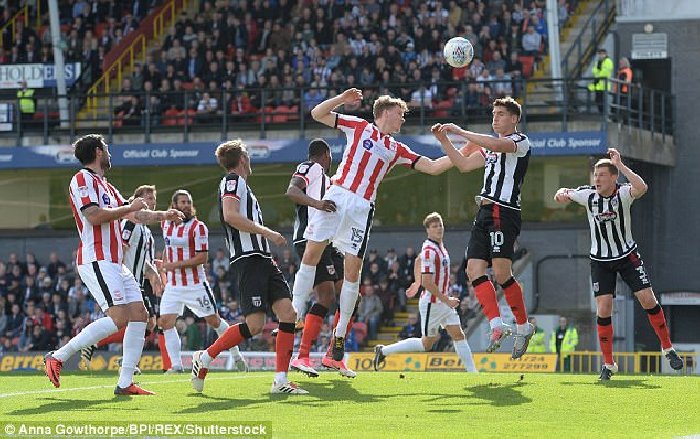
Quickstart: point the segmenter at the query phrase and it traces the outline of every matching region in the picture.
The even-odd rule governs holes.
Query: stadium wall
[[[700,100],[700,85],[697,80],[697,73],[700,68],[700,19],[677,19],[665,9],[660,16],[654,17],[653,7],[643,14],[632,17],[621,17],[616,27],[620,56],[631,55],[633,34],[643,33],[645,24],[653,24],[653,33],[666,33],[668,40],[668,57],[671,63],[671,90],[675,95],[675,126],[674,135],[677,146],[676,166],[672,168],[648,165],[637,168],[649,184],[649,193],[634,206],[633,217],[635,238],[639,243],[656,292],[683,291],[700,292],[700,282],[697,276],[697,238],[700,234],[700,206],[697,202],[696,188],[700,187],[700,151],[697,140],[700,136],[700,126],[697,122],[697,104]],[[636,306],[636,343],[653,344],[655,336],[646,323],[646,315]],[[695,2],[685,2],[686,6],[693,6],[695,11],[700,10]]]

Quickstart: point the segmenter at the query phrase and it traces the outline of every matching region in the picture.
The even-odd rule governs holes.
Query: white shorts
[[[182,315],[186,306],[198,317],[204,317],[216,314],[216,303],[208,283],[205,282],[201,284],[190,286],[173,286],[169,284],[166,285],[161,299],[160,308],[160,316],[171,314]]]
[[[451,325],[462,326],[456,310],[441,302],[431,303],[429,295],[426,298],[419,301],[419,309],[421,318],[422,336],[432,337],[438,335],[439,326],[445,328]]]
[[[115,305],[122,305],[134,302],[143,302],[141,290],[133,275],[125,265],[102,260],[78,265],[78,273],[82,281],[87,287],[101,309],[105,312],[111,307]]]
[[[339,186],[333,185],[324,196],[324,200],[331,200],[335,202],[336,208],[335,212],[318,211],[311,219],[304,233],[304,238],[317,242],[332,241],[335,247],[342,252],[351,254],[363,258],[367,247],[374,211],[374,203]]]

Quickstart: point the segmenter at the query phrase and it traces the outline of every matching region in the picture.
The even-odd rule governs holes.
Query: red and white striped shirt
[[[433,274],[433,278],[434,282],[438,287],[439,292],[446,295],[449,295],[450,260],[448,252],[443,244],[428,239],[423,242],[421,253],[421,273],[426,274]],[[421,297],[423,299],[430,295],[430,302],[433,303],[437,302],[437,297],[425,289]]]
[[[204,223],[194,218],[184,222],[179,225],[172,221],[168,220],[162,222],[163,237],[165,242],[165,251],[166,257],[169,262],[178,262],[189,259],[194,258],[197,252],[208,251],[208,228]],[[203,264],[194,267],[182,268],[176,269],[167,273],[167,283],[173,286],[186,286],[199,285],[206,281],[206,276]]]
[[[100,208],[117,208],[127,203],[120,193],[103,177],[84,167],[72,177],[69,188],[70,203],[80,237],[80,243],[77,254],[77,264],[80,265],[102,260],[122,264],[123,258],[120,221],[116,220],[96,225],[92,225],[83,214],[84,210],[92,206],[96,206]]]
[[[392,136],[380,133],[377,126],[354,116],[336,114],[336,128],[345,133],[347,141],[342,160],[332,180],[333,184],[338,185],[370,201],[375,201],[378,186],[390,170],[397,164],[413,167],[421,156],[415,153],[406,145],[395,140]]]

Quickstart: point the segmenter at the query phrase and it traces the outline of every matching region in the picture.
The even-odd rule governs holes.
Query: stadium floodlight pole
[[[67,128],[70,121],[66,96],[65,69],[63,50],[61,46],[60,29],[57,0],[48,0],[51,38],[53,47],[55,64],[55,72],[57,84],[60,125],[61,128]]]
[[[546,0],[546,17],[548,32],[549,49],[551,73],[551,77],[556,81],[559,79],[565,82],[566,78],[561,78],[561,60],[560,49],[559,30],[558,9],[557,0]],[[563,82],[555,82],[555,90],[557,90],[557,102],[563,102]]]

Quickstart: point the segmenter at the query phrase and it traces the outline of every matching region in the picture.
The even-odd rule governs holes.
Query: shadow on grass
[[[497,407],[505,407],[531,403],[532,399],[523,395],[521,390],[529,383],[512,383],[508,384],[498,383],[489,383],[470,387],[465,387],[465,391],[472,393],[463,395],[468,398],[474,398],[486,401],[492,406]]]
[[[55,397],[45,398],[36,398],[35,401],[40,404],[38,406],[19,409],[8,412],[7,415],[19,416],[22,415],[45,414],[54,412],[81,411],[98,411],[105,410],[99,405],[112,403],[116,401],[132,400],[132,396],[115,396],[112,398],[101,400],[88,400],[60,399]],[[124,408],[120,407],[119,410],[140,410],[137,408]]]
[[[614,378],[609,381],[600,381],[592,377],[590,382],[562,382],[559,384],[573,386],[573,385],[592,386],[597,386],[615,388],[627,388],[650,389],[661,389],[661,386],[654,384],[647,383],[646,380],[624,379],[616,379]]]

